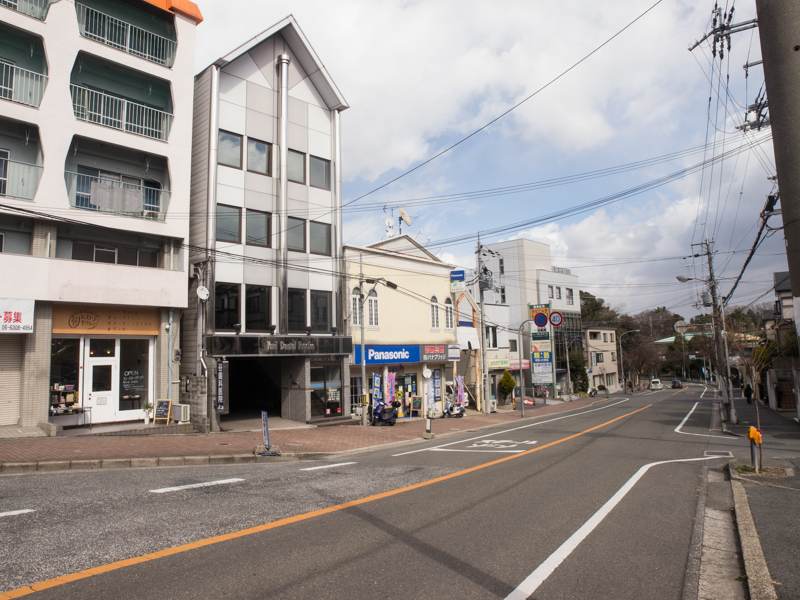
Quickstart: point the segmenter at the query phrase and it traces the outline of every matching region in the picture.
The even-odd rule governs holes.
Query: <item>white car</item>
[[[663,385],[659,379],[652,379],[650,385],[650,390],[663,390],[664,386]]]

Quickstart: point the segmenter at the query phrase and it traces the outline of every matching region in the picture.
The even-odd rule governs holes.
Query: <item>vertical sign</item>
[[[373,396],[374,400],[381,400],[382,396],[381,389],[381,376],[378,374],[373,374]]]
[[[216,407],[217,414],[227,414],[227,408],[227,369],[228,365],[225,361],[219,360],[217,364],[216,393],[217,398]]]
[[[433,370],[433,377],[434,397],[436,401],[442,400],[442,388],[441,369],[438,368]]]
[[[265,449],[269,449],[270,447],[268,427],[268,417],[266,411],[261,411],[262,421],[262,433],[263,445]]]

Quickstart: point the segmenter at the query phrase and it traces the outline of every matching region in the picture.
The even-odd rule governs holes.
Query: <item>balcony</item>
[[[39,108],[46,87],[47,76],[15,66],[0,60],[0,98],[11,101]]]
[[[163,190],[157,182],[149,180],[80,168],[78,172],[65,171],[65,178],[71,207],[161,221],[165,220],[171,192]]]
[[[46,17],[52,0],[0,0],[0,6],[8,8],[29,16],[43,21]]]
[[[169,68],[173,66],[177,46],[176,42],[119,18],[77,2],[75,5],[81,36],[104,44],[116,49]],[[110,8],[115,7],[111,3]]]
[[[9,160],[7,151],[0,150],[0,197],[5,197],[33,201],[42,176],[43,167],[31,164]]]
[[[39,108],[47,85],[47,64],[44,52],[44,47],[41,38],[24,31],[7,26],[0,21],[0,99]]]
[[[77,119],[161,141],[167,141],[173,118],[172,114],[115,96],[110,95],[81,86],[70,84],[70,88],[74,114]]]

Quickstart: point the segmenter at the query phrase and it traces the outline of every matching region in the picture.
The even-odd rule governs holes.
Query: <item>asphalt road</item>
[[[32,594],[39,599],[133,598],[394,598],[679,599],[681,594],[703,465],[721,462],[705,455],[707,450],[742,452],[747,442],[709,430],[712,403],[701,387],[612,399],[558,416],[526,419],[510,425],[338,457],[335,461],[30,474],[0,477],[0,590],[10,590],[65,575],[60,584]],[[433,431],[448,431],[450,420],[436,420]],[[201,483],[213,484],[177,490],[165,489]],[[84,570],[110,564],[109,569]]]

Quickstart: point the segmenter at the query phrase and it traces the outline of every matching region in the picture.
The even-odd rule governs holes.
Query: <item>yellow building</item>
[[[364,246],[344,245],[344,256],[349,302],[346,319],[348,335],[352,335],[354,351],[351,361],[351,398],[354,413],[360,411],[358,400],[364,388],[361,373],[361,333],[363,324],[366,361],[366,389],[372,399],[375,395],[373,383],[379,383],[378,391],[384,400],[389,393],[403,403],[402,414],[426,415],[430,401],[435,402],[440,415],[446,386],[453,383],[453,363],[448,357],[458,360],[458,351],[455,347],[455,312],[450,287],[450,272],[455,266],[443,262],[407,235]],[[363,297],[360,284],[363,269]]]

